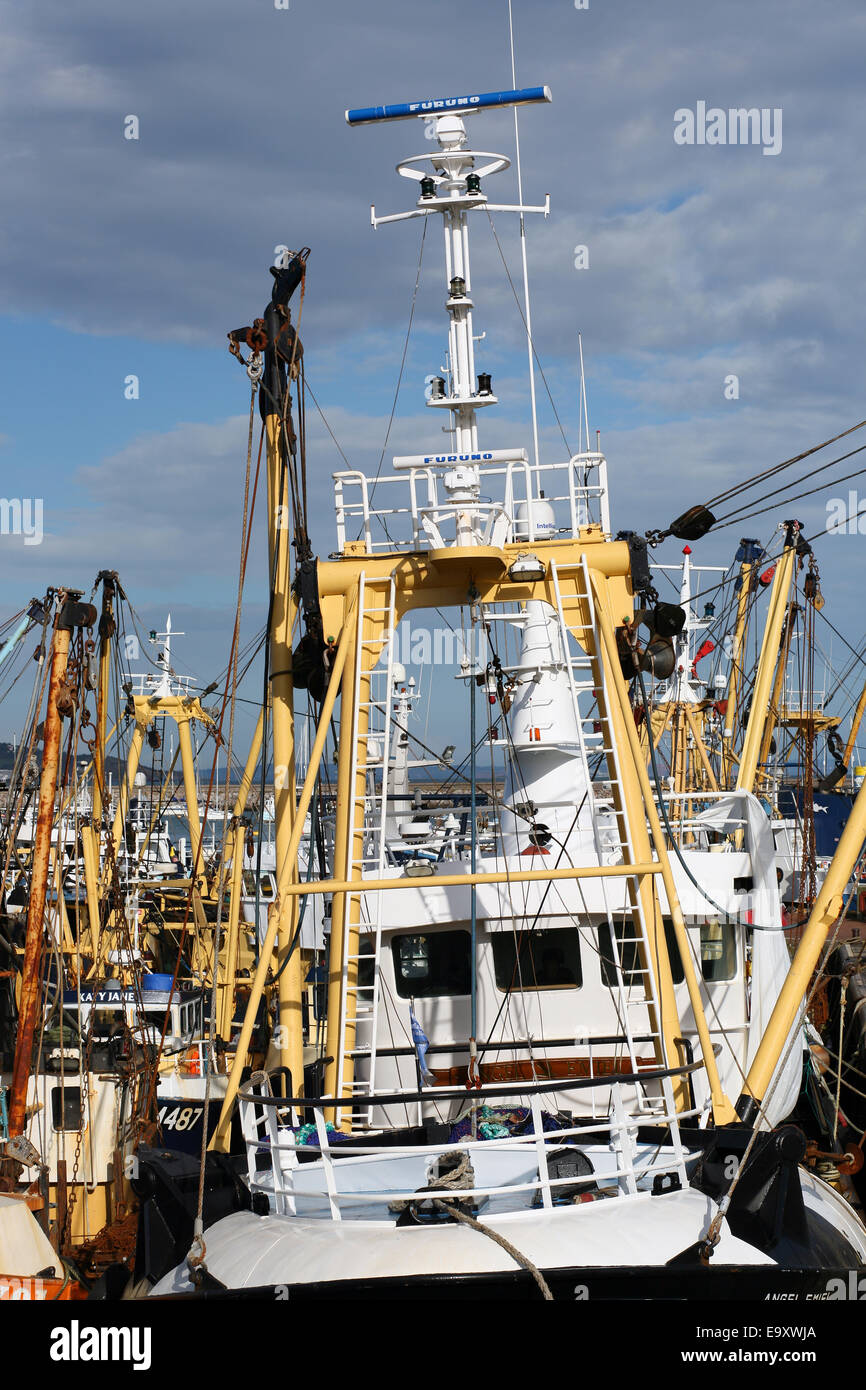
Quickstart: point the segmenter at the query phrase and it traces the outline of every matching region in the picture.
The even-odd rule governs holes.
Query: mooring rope
[[[459,1149],[453,1156],[458,1161],[452,1170],[431,1180],[425,1187],[417,1190],[414,1198],[396,1201],[388,1205],[391,1212],[401,1212],[411,1208],[426,1200],[460,1223],[470,1227],[489,1238],[502,1248],[516,1263],[530,1274],[538,1286],[543,1298],[547,1301],[553,1301],[553,1295],[543,1275],[536,1265],[511,1242],[494,1230],[458,1209],[459,1193],[473,1190],[475,1181],[474,1169],[468,1153]],[[440,1155],[439,1161],[450,1156]]]

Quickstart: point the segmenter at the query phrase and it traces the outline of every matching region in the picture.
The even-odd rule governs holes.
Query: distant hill
[[[6,783],[14,766],[17,750],[11,742],[0,741],[0,784]],[[111,774],[112,780],[116,783],[125,770],[125,760],[111,755],[106,761],[106,770]],[[161,778],[159,767],[155,769],[143,763],[140,768],[150,782],[153,776]],[[80,767],[85,767],[90,760],[89,754],[79,754],[77,762]],[[37,742],[34,748],[34,756],[38,764],[41,759],[41,743]]]

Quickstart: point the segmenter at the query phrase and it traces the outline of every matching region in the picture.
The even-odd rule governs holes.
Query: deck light
[[[509,568],[508,573],[510,579],[515,582],[536,581],[544,579],[546,572],[546,566],[538,557],[531,553],[521,552]]]
[[[434,869],[432,863],[426,860],[420,859],[416,859],[410,861],[405,864],[405,876],[410,877],[426,877],[434,875]]]

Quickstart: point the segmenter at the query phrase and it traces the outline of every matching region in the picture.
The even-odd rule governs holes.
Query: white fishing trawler
[[[544,206],[493,202],[487,186],[511,161],[470,145],[466,123],[488,110],[550,101],[548,88],[529,88],[347,112],[350,126],[423,116],[436,132],[432,148],[397,165],[420,193],[412,210],[373,219],[373,226],[440,215],[444,222],[448,361],[426,404],[449,418],[450,449],[394,458],[390,475],[335,474],[337,554],[301,574],[305,662],[274,664],[274,763],[279,719],[291,719],[293,683],[318,684],[319,721],[299,796],[276,794],[276,888],[214,1146],[225,1148],[234,1100],[239,1103],[247,1158],[247,1207],[199,1231],[192,1254],[156,1283],[154,1294],[258,1295],[282,1287],[291,1298],[480,1297],[755,1297],[822,1288],[828,1274],[866,1261],[866,1232],[843,1196],[803,1167],[804,1137],[789,1124],[803,1071],[802,1000],[858,834],[855,814],[827,876],[793,967],[784,941],[772,827],[752,788],[765,714],[756,695],[732,788],[663,785],[634,711],[647,705],[644,677],[667,675],[671,704],[695,699],[675,656],[690,615],[687,586],[676,605],[658,600],[642,538],[611,531],[605,456],[588,446],[560,462],[541,461],[537,448],[485,449],[478,413],[497,404],[489,374],[476,371],[469,233],[472,222],[493,212],[545,213]],[[468,728],[467,795],[439,787],[423,795],[407,779],[409,702],[392,637],[404,617],[434,610],[468,613],[466,659],[456,674]],[[285,336],[289,296],[304,274],[306,252],[279,271],[265,320],[233,337],[265,355],[263,404],[273,496],[302,494],[286,399],[298,342]],[[303,1095],[296,917],[303,899],[331,902],[324,1088]],[[297,862],[337,700],[341,716],[330,876],[301,879]],[[241,1082],[241,1070],[276,945],[285,1088],[263,1072]],[[287,541],[272,535],[276,638],[288,655],[293,613]],[[696,507],[671,524],[670,533],[693,541],[711,525]],[[787,522],[778,585],[797,555],[799,526]]]

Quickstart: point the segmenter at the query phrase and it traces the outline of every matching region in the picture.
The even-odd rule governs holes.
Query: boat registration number
[[[158,1122],[163,1129],[172,1129],[180,1132],[186,1130],[199,1122],[203,1112],[203,1106],[176,1107],[171,1108],[167,1105],[159,1108],[158,1117]]]

